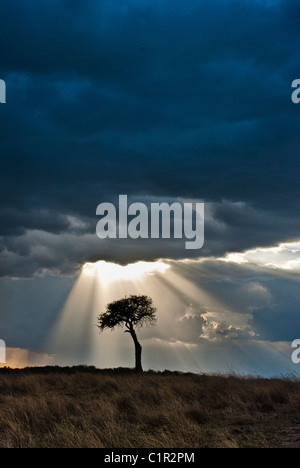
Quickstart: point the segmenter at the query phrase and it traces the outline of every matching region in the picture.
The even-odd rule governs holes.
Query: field
[[[85,367],[69,369],[49,368],[18,371],[4,369],[0,370],[0,448],[70,448],[74,447],[109,448],[251,448],[289,447],[300,448],[300,382],[292,379],[263,379],[169,373],[148,373],[137,375],[127,370],[103,371]]]

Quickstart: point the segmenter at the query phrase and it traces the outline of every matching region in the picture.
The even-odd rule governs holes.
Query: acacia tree
[[[145,325],[153,325],[156,321],[156,309],[153,305],[153,302],[151,298],[146,296],[133,296],[116,301],[107,305],[106,312],[102,313],[98,318],[98,327],[102,333],[106,328],[112,330],[116,327],[121,326],[127,327],[125,333],[130,333],[135,345],[135,368],[137,372],[142,372],[142,347],[139,342],[136,333],[135,328],[138,327],[140,328]]]

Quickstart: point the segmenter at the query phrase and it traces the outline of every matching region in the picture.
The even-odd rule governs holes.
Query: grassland
[[[300,447],[300,382],[292,379],[263,379],[169,373],[148,373],[137,375],[129,371],[121,370],[100,372],[89,368],[59,369],[29,369],[21,371],[0,370],[0,448],[190,448],[243,448]]]

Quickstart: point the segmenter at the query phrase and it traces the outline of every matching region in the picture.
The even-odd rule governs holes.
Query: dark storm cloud
[[[209,257],[224,256],[226,252],[236,252],[259,246],[261,247],[278,244],[283,238],[290,241],[298,238],[297,224],[289,217],[284,215],[255,210],[244,203],[223,202],[219,203],[206,204],[205,232],[205,240],[204,247],[200,250],[185,250],[185,239],[137,239],[112,239],[100,240],[95,234],[97,218],[80,218],[70,215],[63,215],[54,211],[10,212],[4,212],[4,223],[0,231],[0,249],[1,255],[0,276],[9,276],[27,278],[36,274],[43,274],[46,270],[55,274],[70,275],[75,275],[84,263],[103,260],[125,264],[132,263],[140,260],[153,261],[160,258],[173,259],[192,258],[196,256]],[[17,229],[16,218],[22,227]],[[149,204],[149,198],[142,200]],[[286,230],[289,234],[288,240],[286,236]],[[163,201],[173,202],[165,199]]]
[[[23,234],[28,230],[39,230],[57,234],[66,231],[79,233],[83,233],[92,229],[92,225],[90,225],[89,220],[82,218],[78,220],[70,215],[65,215],[59,212],[43,209],[32,209],[28,211],[16,208],[6,209],[4,208],[0,211],[1,217],[0,236],[11,236],[9,235],[19,236]]]
[[[140,0],[118,2],[89,0],[85,2],[50,0],[38,4],[32,0],[12,0],[3,6],[0,19],[0,36],[2,47],[0,66],[1,77],[7,81],[7,104],[0,108],[1,129],[0,248],[5,255],[1,264],[1,274],[19,275],[18,264],[22,265],[22,277],[48,267],[66,272],[87,259],[107,259],[125,262],[140,258],[153,259],[161,256],[182,257],[177,245],[131,243],[117,247],[98,244],[85,235],[94,233],[94,213],[99,202],[115,200],[119,193],[165,197],[191,197],[220,204],[215,213],[215,224],[208,222],[204,255],[220,255],[229,250],[241,250],[257,245],[269,245],[296,237],[300,227],[295,215],[298,191],[299,108],[291,103],[291,82],[298,77],[299,49],[299,3],[293,0],[274,1],[220,0],[155,1],[148,4]],[[70,215],[87,227],[78,230],[70,239]],[[235,202],[246,202],[247,209],[241,210]],[[220,201],[225,199],[235,203],[224,206]],[[50,236],[63,233],[60,241]],[[35,231],[42,231],[37,241]],[[43,249],[33,249],[29,242]]]

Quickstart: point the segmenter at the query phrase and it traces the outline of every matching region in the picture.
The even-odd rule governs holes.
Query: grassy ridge
[[[300,421],[300,382],[292,379],[245,379],[232,376],[228,377],[170,373],[149,373],[138,375],[126,370],[110,371],[98,371],[92,368],[59,369],[48,368],[17,371],[0,369],[0,447],[63,447],[144,448],[265,447],[297,446],[298,425]]]

